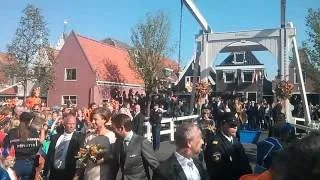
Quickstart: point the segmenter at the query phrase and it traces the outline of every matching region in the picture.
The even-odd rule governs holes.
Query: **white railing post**
[[[175,130],[174,123],[174,119],[172,118],[170,122],[170,140],[173,141],[174,141],[174,134]]]
[[[186,116],[175,118],[163,118],[161,122],[162,125],[168,123],[169,123],[169,128],[164,129],[160,131],[160,135],[165,135],[170,134],[170,140],[173,141],[174,141],[175,125],[175,121],[184,121],[191,120],[195,119],[199,117],[199,115],[189,115],[191,116]],[[144,122],[144,126],[146,126],[146,134],[145,132],[144,137],[151,141],[152,138],[151,125],[148,121],[146,122]]]
[[[144,136],[151,142],[152,133],[151,132],[151,126],[149,122],[145,122],[144,124],[146,127],[147,132],[146,133]]]

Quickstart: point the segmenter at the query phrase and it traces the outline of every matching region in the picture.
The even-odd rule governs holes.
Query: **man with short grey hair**
[[[181,125],[176,129],[175,136],[176,152],[173,153],[173,155],[159,165],[159,167],[155,171],[153,175],[153,180],[174,180],[172,179],[179,180],[206,180],[206,173],[202,165],[198,160],[193,158],[196,155],[200,153],[203,142],[201,131],[197,126],[192,123],[186,123]]]
[[[76,124],[76,118],[74,114],[70,113],[65,116],[64,122],[64,134],[57,134],[52,136],[50,145],[48,150],[44,173],[45,177],[50,169],[50,173],[49,180],[62,179],[72,179],[77,176],[76,171],[76,159],[75,157],[81,146],[83,146],[85,135],[80,133],[75,132]]]

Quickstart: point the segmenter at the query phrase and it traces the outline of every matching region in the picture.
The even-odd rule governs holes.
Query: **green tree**
[[[24,10],[22,11],[23,15],[21,17],[19,24],[12,41],[8,46],[9,64],[5,69],[6,75],[10,77],[15,77],[16,81],[22,83],[24,91],[24,99],[26,99],[28,83],[33,83],[41,87],[42,91],[46,92],[53,85],[54,75],[53,69],[54,61],[54,51],[50,48],[48,39],[49,31],[46,26],[47,24],[43,16],[41,15],[40,10],[32,5],[28,4]]]
[[[319,8],[317,9],[310,9],[308,10],[308,14],[306,17],[306,22],[308,38],[307,41],[303,42],[303,48],[307,53],[310,58],[310,63],[302,63],[303,68],[312,75],[308,76],[315,82],[315,87],[320,88],[320,10]]]
[[[137,71],[144,81],[145,89],[148,103],[147,114],[149,114],[151,99],[152,96],[157,89],[158,81],[163,75],[163,60],[168,54],[170,50],[169,46],[170,26],[168,15],[163,12],[159,12],[154,14],[147,14],[145,20],[137,24],[131,31],[131,39],[132,47],[129,51],[129,55],[131,59],[130,64]]]

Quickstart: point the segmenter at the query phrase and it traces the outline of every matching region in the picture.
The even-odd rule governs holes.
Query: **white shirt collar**
[[[228,138],[226,139],[230,142],[233,142],[233,137],[231,135],[230,137],[225,134],[221,131],[222,135],[226,138]]]
[[[187,166],[188,161],[189,162],[192,162],[193,164],[193,162],[192,158],[187,158],[183,156],[177,152],[175,152],[175,155],[177,159],[181,166]]]
[[[132,138],[133,134],[133,131],[130,131],[126,137],[125,136],[124,141],[130,142]]]

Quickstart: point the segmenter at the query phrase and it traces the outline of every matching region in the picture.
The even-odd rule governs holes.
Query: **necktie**
[[[187,165],[192,169],[193,169],[193,164],[190,160],[188,163],[187,161]]]
[[[121,152],[120,157],[120,163],[123,169],[125,161],[126,158],[127,144],[129,141],[128,140],[124,140],[122,144]]]
[[[58,160],[65,161],[62,159],[64,150],[66,145],[67,145],[68,141],[67,140],[67,135],[64,135],[63,139],[62,140],[58,146],[55,151],[55,159]]]

